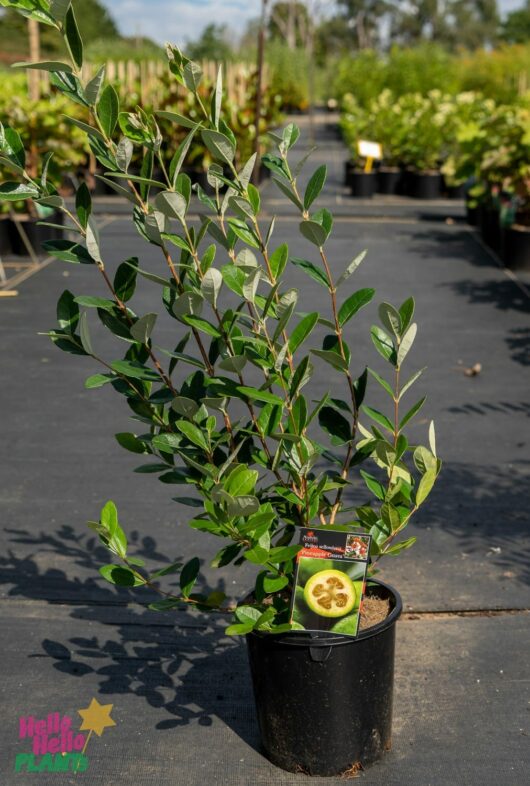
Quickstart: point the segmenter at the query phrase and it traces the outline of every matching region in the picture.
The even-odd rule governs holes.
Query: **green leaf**
[[[423,405],[426,400],[426,396],[425,396],[417,402],[406,414],[401,420],[399,426],[399,430],[402,430],[407,423],[419,412]]]
[[[329,289],[329,282],[324,271],[323,271],[313,263],[303,259],[297,258],[291,258],[290,261],[296,266],[300,268],[315,281],[327,289]]]
[[[371,288],[366,288],[353,293],[343,304],[340,309],[338,315],[339,324],[342,326],[348,322],[360,309],[368,304],[372,299],[375,293],[375,290]]]
[[[114,585],[126,587],[140,586],[146,584],[145,580],[139,577],[128,568],[117,565],[107,565],[100,568],[99,571],[103,578]]]
[[[115,361],[111,363],[112,369],[118,373],[127,377],[148,381],[157,381],[160,379],[157,373],[151,369],[137,362],[124,360],[120,361]]]
[[[416,537],[412,537],[408,539],[387,548],[383,552],[385,555],[396,556],[405,550],[411,547],[416,542],[417,538]]]
[[[293,331],[289,340],[289,350],[293,355],[296,351],[311,333],[318,321],[319,317],[318,312],[313,312],[308,314],[301,320]]]
[[[406,392],[416,381],[428,367],[424,367],[413,375],[401,389],[400,392],[399,399],[400,401],[402,397]]]
[[[165,216],[172,218],[177,218],[182,221],[185,218],[188,206],[185,197],[179,193],[167,191],[164,191],[155,197],[155,207]]]
[[[229,164],[233,161],[235,154],[235,148],[231,140],[219,131],[211,130],[202,130],[201,135],[204,143],[214,158]]]
[[[81,69],[83,64],[83,44],[79,32],[74,11],[72,6],[70,6],[67,11],[65,16],[64,25],[65,38],[72,58],[78,69]]]
[[[75,301],[74,296],[70,291],[65,290],[62,294],[57,304],[57,318],[59,327],[63,330],[72,335],[74,334],[79,318],[79,310],[78,305]]]
[[[432,454],[435,456],[437,455],[436,450],[436,441],[435,428],[434,421],[431,421],[429,427],[429,443]]]
[[[397,352],[397,366],[400,367],[412,346],[417,332],[417,327],[416,323],[412,323],[403,335]]]
[[[196,63],[189,61],[184,68],[183,75],[185,84],[191,92],[196,93],[200,85],[202,78],[202,68]]]
[[[319,195],[326,181],[327,171],[326,165],[322,165],[314,172],[309,181],[304,196],[304,207],[307,211]]]
[[[415,497],[415,503],[418,507],[423,503],[430,493],[433,487],[437,477],[437,469],[434,468],[427,471],[422,477],[418,486]]]
[[[134,150],[134,146],[132,141],[126,137],[122,137],[119,142],[116,149],[116,161],[120,170],[125,173],[127,173],[131,162]]]
[[[138,454],[143,454],[148,453],[144,443],[133,434],[128,432],[121,432],[114,435],[119,445],[130,452]]]
[[[276,177],[271,178],[275,184],[282,192],[298,209],[298,210],[303,211],[304,208],[302,203],[292,188],[291,185]]]
[[[279,246],[271,255],[269,259],[269,263],[274,281],[279,278],[282,274],[288,261],[289,251],[288,245],[284,243]]]
[[[336,369],[343,371],[348,370],[348,365],[344,359],[340,355],[333,351],[327,350],[323,350],[311,349],[310,351],[325,361]]]
[[[296,124],[291,122],[284,129],[282,135],[282,140],[286,151],[292,148],[299,138],[300,136],[300,129]]]
[[[174,187],[175,187],[177,179],[189,150],[194,137],[201,124],[197,123],[190,132],[184,139],[178,147],[170,163],[169,174],[170,179]]]
[[[305,356],[300,362],[293,375],[289,391],[289,397],[292,401],[297,395],[301,389],[310,379],[314,369],[310,362],[309,356]]]
[[[266,403],[270,403],[279,405],[283,407],[285,403],[283,399],[276,395],[263,390],[259,390],[252,387],[242,386],[238,386],[237,389],[242,395],[251,400],[254,400]]]
[[[320,248],[323,246],[327,238],[328,234],[323,226],[319,223],[313,220],[306,220],[300,223],[299,228],[302,235],[313,244]]]
[[[88,103],[93,106],[97,104],[105,76],[106,66],[102,65],[99,69],[94,77],[87,83],[85,90],[85,95]]]
[[[113,374],[96,374],[87,378],[85,382],[85,388],[89,390],[99,388],[108,383],[116,379],[116,376]]]
[[[380,516],[390,533],[394,533],[400,526],[401,522],[398,510],[390,503],[384,503],[381,507]]]
[[[392,365],[396,366],[396,351],[392,339],[382,330],[377,326],[372,326],[371,331],[371,337],[375,347],[385,360],[389,361]]]
[[[401,306],[399,309],[399,313],[401,318],[402,326],[402,331],[406,330],[411,322],[412,318],[414,314],[415,305],[413,297],[409,297]]]
[[[333,445],[342,445],[352,440],[352,428],[349,422],[333,408],[325,405],[318,413],[319,424],[330,436]]]
[[[119,99],[116,91],[112,85],[108,84],[103,91],[99,100],[97,107],[97,114],[103,128],[108,138],[112,137],[118,121],[119,115]]]
[[[156,571],[150,575],[150,579],[157,579],[164,576],[169,575],[173,575],[181,568],[183,563],[180,561],[176,561]]]
[[[209,448],[208,442],[204,434],[198,426],[187,421],[181,420],[176,423],[176,426],[181,433],[185,435],[188,440],[200,448],[207,452]]]
[[[200,568],[200,563],[198,558],[194,557],[183,566],[179,579],[180,587],[184,597],[188,597],[197,580]]]
[[[250,470],[246,465],[242,464],[235,467],[230,473],[224,483],[224,488],[231,496],[236,497],[251,494],[254,490],[259,474],[256,470]]]
[[[172,409],[179,414],[189,418],[193,417],[197,412],[200,405],[194,400],[184,396],[179,396],[174,398],[171,404]]]
[[[76,303],[84,307],[102,309],[110,313],[114,313],[115,303],[109,299],[92,296],[79,296],[75,298]]]
[[[241,495],[232,499],[228,502],[227,509],[228,515],[232,517],[242,516],[243,517],[247,517],[255,513],[259,510],[260,504],[258,498],[253,495]]]
[[[21,184],[9,181],[0,184],[0,202],[5,201],[18,201],[28,199],[37,198],[39,195],[39,190],[35,187],[27,183]]]
[[[372,419],[379,424],[392,433],[394,433],[394,424],[382,413],[370,407],[363,405],[362,410]]]
[[[393,400],[394,397],[394,392],[390,384],[372,369],[367,369],[370,374],[388,394]]]
[[[161,612],[170,611],[181,606],[183,602],[178,599],[167,598],[162,600],[153,602],[148,605],[148,609]],[[153,578],[153,573],[150,578]]]
[[[337,289],[352,275],[359,266],[364,259],[367,253],[367,250],[364,250],[350,263],[342,274],[337,281],[336,286]]]
[[[71,65],[58,61],[42,61],[40,62],[16,62],[11,66],[14,68],[19,68],[39,70],[53,72],[72,73],[73,71]]]
[[[378,311],[380,319],[383,325],[390,334],[394,334],[396,336],[400,336],[402,327],[400,314],[391,304],[384,302],[380,304]]]
[[[68,10],[71,4],[71,0],[51,0],[50,7],[51,14],[57,19],[63,23]]]
[[[136,321],[130,328],[130,332],[133,338],[141,344],[147,344],[154,328],[157,318],[157,313],[148,313]]]
[[[363,470],[360,470],[360,473],[364,480],[369,490],[380,500],[384,500],[386,492],[384,486],[374,477],[368,473]]]
[[[133,257],[120,264],[115,274],[113,286],[117,296],[122,302],[126,302],[130,300],[134,294],[136,286],[138,262],[138,258]]]
[[[86,230],[92,210],[92,200],[90,192],[85,182],[83,182],[79,187],[76,194],[76,212],[80,223],[85,230]]]
[[[83,348],[87,354],[94,356],[94,353],[91,341],[88,325],[87,312],[83,312],[79,319],[79,326],[80,338]]]

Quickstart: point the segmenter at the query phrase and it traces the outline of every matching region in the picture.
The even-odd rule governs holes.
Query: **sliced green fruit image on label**
[[[307,581],[304,591],[304,598],[310,609],[320,616],[327,617],[342,617],[350,613],[356,605],[356,590],[354,584],[347,574],[342,571],[333,569],[319,571]]]
[[[332,625],[331,631],[337,633],[352,635],[356,635],[358,626],[358,614],[354,614],[349,616],[344,617],[337,622]]]

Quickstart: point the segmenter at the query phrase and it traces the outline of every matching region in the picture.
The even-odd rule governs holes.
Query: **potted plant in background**
[[[302,193],[297,180],[306,159],[293,166],[290,153],[300,134],[293,123],[273,137],[278,151],[264,158],[280,191],[300,210],[300,250],[275,241],[274,222],[262,217],[260,192],[250,183],[255,157],[236,167],[236,140],[224,117],[221,74],[197,121],[175,120],[188,134],[173,153],[169,168],[161,165],[172,141],[161,137],[155,113],[121,113],[117,92],[100,77],[88,83],[82,81],[83,46],[69,2],[48,4],[41,0],[2,2],[57,28],[64,38],[70,62],[48,64],[58,88],[86,109],[88,143],[107,175],[132,205],[132,225],[160,265],[147,268],[136,258],[125,260],[113,271],[104,256],[87,186],[81,185],[70,209],[42,171],[37,179],[25,169],[25,149],[15,129],[5,129],[0,137],[2,154],[16,179],[0,185],[1,200],[27,199],[59,209],[66,216],[73,238],[47,242],[47,250],[64,262],[89,264],[106,285],[108,297],[77,296],[66,290],[57,306],[58,325],[47,334],[59,349],[97,362],[102,370],[86,379],[89,390],[109,385],[126,400],[140,432],[116,435],[121,446],[144,457],[140,471],[157,475],[166,483],[184,484],[202,505],[188,525],[221,542],[212,567],[252,563],[258,573],[251,593],[234,603],[221,593],[196,589],[200,565],[198,557],[153,571],[131,553],[113,501],[104,505],[98,520],[89,524],[113,556],[100,572],[110,583],[127,587],[146,587],[162,595],[150,608],[162,611],[184,608],[233,616],[226,633],[247,636],[262,738],[267,755],[283,768],[328,776],[373,762],[389,747],[395,625],[402,606],[397,592],[374,577],[383,557],[394,556],[413,545],[415,537],[401,539],[405,528],[431,491],[440,470],[432,423],[427,447],[410,443],[404,430],[426,401],[403,404],[421,371],[405,377],[403,367],[415,340],[414,303],[410,297],[398,308],[381,302],[371,334],[375,348],[389,367],[390,381],[376,370],[368,371],[350,349],[351,319],[375,297],[373,288],[350,291],[349,284],[365,253],[337,269],[328,256],[334,217],[315,205],[326,179],[326,166],[316,168]],[[297,526],[370,533],[372,546],[368,599],[380,609],[377,623],[354,638],[335,633],[317,640],[289,615],[289,601],[297,553]],[[157,345],[157,312],[137,314],[130,305],[139,282],[161,296],[161,310],[174,322],[175,340],[167,349]],[[199,137],[215,159],[207,173],[215,195],[210,197],[181,171],[194,137]],[[317,283],[328,302],[325,313],[307,312],[284,276],[288,264]],[[175,47],[168,46],[169,69],[179,84],[197,97],[202,71]],[[91,337],[91,319],[99,319],[126,351],[123,357],[106,356]],[[388,395],[388,414],[365,404],[368,377]],[[332,392],[315,399],[310,392],[318,372],[335,375]],[[312,692],[310,714],[300,703],[301,680],[320,680],[326,688]],[[145,151],[141,176],[127,172],[135,146]],[[359,473],[372,498],[352,496],[352,475]],[[205,213],[199,224],[189,216],[193,192]],[[163,170],[162,188],[153,199],[150,190],[161,185],[150,176],[156,161]],[[341,720],[339,732],[327,722],[326,705]],[[161,587],[169,576],[179,587]]]
[[[416,93],[403,95],[397,102],[402,118],[403,125],[408,131],[403,138],[401,154],[403,163],[407,169],[407,194],[418,199],[435,199],[441,196],[442,179],[440,168],[444,155],[444,150],[448,133],[448,121],[451,115],[452,102],[438,90],[432,90],[425,96]]]
[[[399,104],[390,90],[386,89],[371,104],[368,111],[371,121],[371,127],[367,133],[369,138],[381,144],[383,153],[383,158],[377,170],[377,193],[389,195],[398,194],[403,191],[402,152],[403,142],[410,130],[404,122],[405,117]]]

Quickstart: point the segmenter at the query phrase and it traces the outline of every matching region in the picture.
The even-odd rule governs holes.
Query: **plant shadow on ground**
[[[451,288],[456,294],[466,298],[469,305],[490,305],[501,311],[515,311],[530,315],[530,299],[527,288],[508,278],[499,276],[498,278],[476,279],[472,277],[440,285]],[[420,248],[427,257],[447,257],[449,248],[451,254],[486,270],[492,267],[500,271],[495,259],[473,240],[471,231],[459,229],[455,231],[440,231],[432,230],[428,233],[419,233],[414,235],[414,246],[417,247],[417,243],[423,244]],[[516,327],[509,330],[504,340],[513,360],[522,365],[530,365],[530,327]]]
[[[98,680],[100,694],[108,697],[130,694],[142,699],[161,713],[155,728],[161,731],[192,723],[208,726],[218,717],[249,745],[259,750],[259,735],[254,715],[252,690],[244,643],[224,635],[225,621],[219,616],[182,611],[158,614],[138,605],[127,605],[135,599],[145,602],[149,595],[139,596],[126,589],[103,585],[95,579],[69,578],[64,571],[53,568],[41,569],[37,555],[47,552],[69,558],[74,566],[92,569],[96,577],[98,564],[109,561],[107,551],[67,525],[52,533],[32,534],[24,530],[8,529],[12,542],[32,547],[33,555],[17,557],[10,548],[0,560],[0,583],[11,585],[8,596],[65,603],[72,602],[70,617],[76,630],[93,621],[107,627],[104,636],[73,636],[60,641],[47,638],[42,641],[42,652],[28,654],[29,658],[50,658],[56,671],[79,679],[90,674]],[[137,554],[168,562],[156,552],[156,541],[152,538],[140,540],[137,536]],[[209,591],[223,589],[223,581],[214,587],[203,587]]]
[[[520,584],[530,585],[530,533],[528,509],[528,491],[530,471],[530,461],[519,460],[512,465],[512,469],[503,469],[498,466],[470,466],[457,463],[445,463],[438,483],[429,499],[429,526],[436,527],[453,536],[455,540],[455,559],[464,551],[470,558],[481,559],[486,556],[499,571],[499,577],[508,578]],[[457,582],[466,580],[455,575],[451,580]]]

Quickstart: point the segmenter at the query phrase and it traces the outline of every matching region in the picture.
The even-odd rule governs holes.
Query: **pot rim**
[[[367,584],[375,584],[389,591],[390,596],[394,598],[394,606],[388,616],[381,622],[362,631],[355,637],[342,635],[326,631],[320,632],[309,632],[305,630],[295,630],[283,633],[270,633],[258,631],[252,631],[245,635],[266,640],[270,640],[277,644],[299,647],[319,648],[339,646],[357,643],[382,633],[394,625],[402,612],[402,600],[400,595],[394,587],[378,579],[372,578],[367,580]]]

